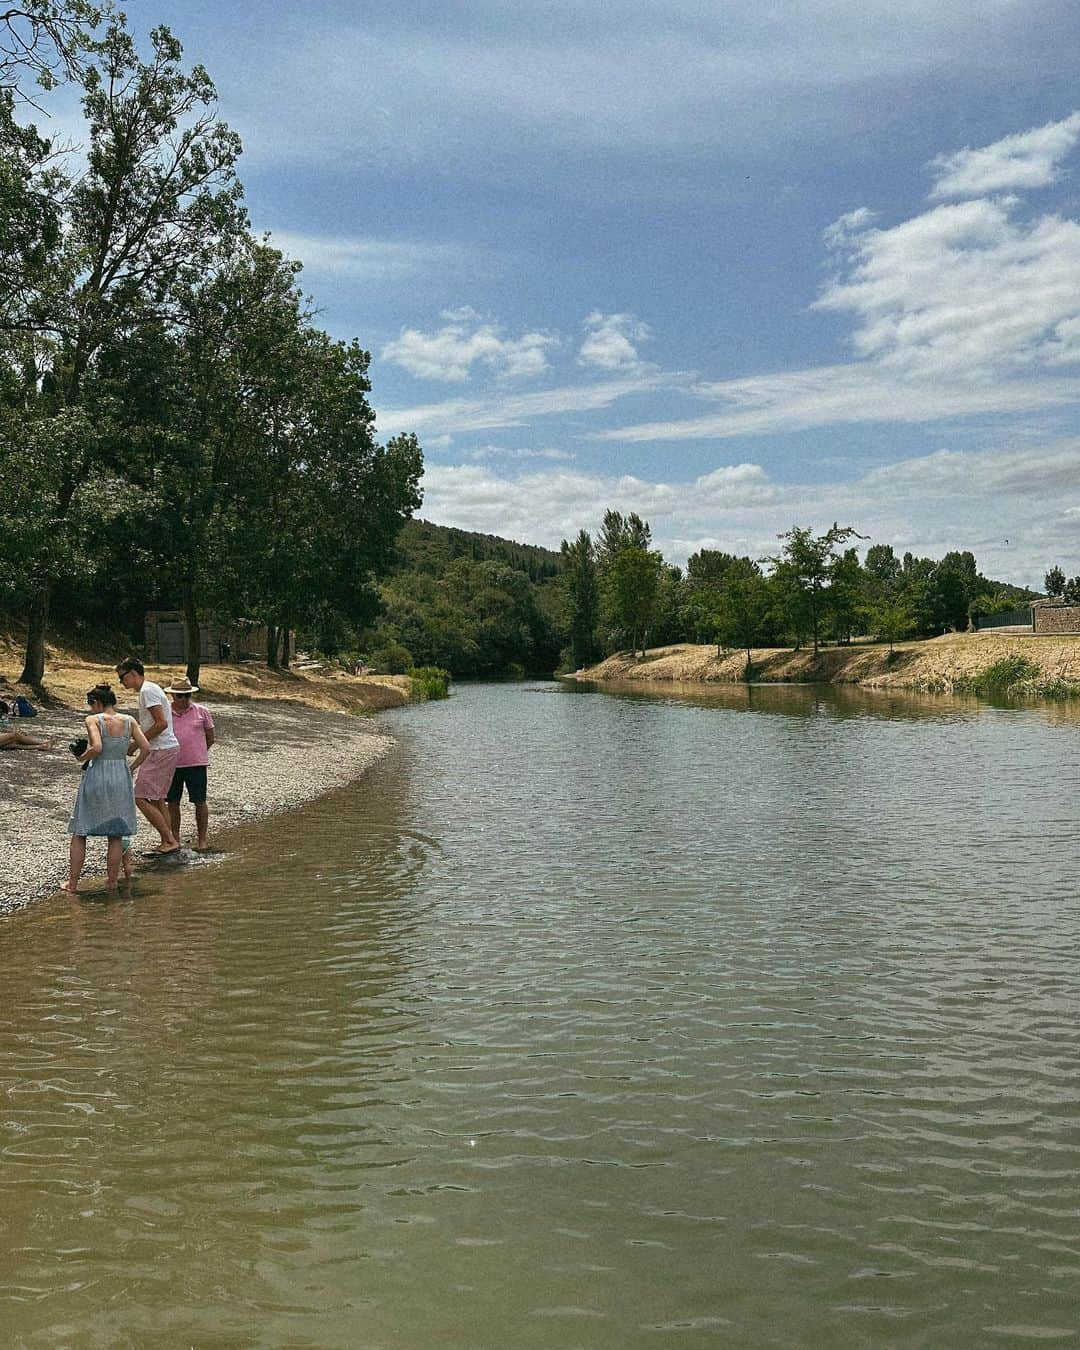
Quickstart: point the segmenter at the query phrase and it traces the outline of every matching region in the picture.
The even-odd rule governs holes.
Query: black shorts
[[[192,766],[176,769],[165,801],[171,803],[180,803],[183,791],[186,785],[189,801],[193,804],[201,804],[206,802],[207,794],[207,766]]]

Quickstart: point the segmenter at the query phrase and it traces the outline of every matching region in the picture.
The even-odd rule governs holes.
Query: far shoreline
[[[771,648],[751,650],[752,684],[796,684],[823,683],[919,693],[969,694],[981,692],[980,683],[1001,673],[1014,676],[1013,694],[1046,699],[1080,696],[1080,637],[990,632],[952,633],[931,639],[897,642],[891,651],[886,642],[822,646],[816,654],[810,649]],[[643,658],[621,651],[593,665],[559,677],[571,682],[710,683],[746,683],[747,652],[743,649],[718,650],[716,646],[683,643],[647,650]]]

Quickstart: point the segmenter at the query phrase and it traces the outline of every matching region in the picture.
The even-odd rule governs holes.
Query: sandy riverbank
[[[401,677],[367,677],[273,672],[255,663],[205,668],[199,697],[212,711],[218,732],[210,770],[211,843],[217,829],[287,810],[355,779],[393,746],[386,728],[359,714],[405,704],[408,681]],[[111,679],[123,710],[132,711],[134,699],[119,688],[107,667],[59,655],[50,664],[44,685],[47,704],[36,718],[13,724],[49,742],[49,750],[0,750],[0,915],[54,892],[66,875],[67,823],[77,787],[78,770],[67,743],[83,731],[85,690],[103,679]],[[85,878],[104,871],[104,841],[90,840]],[[135,852],[153,847],[157,837],[141,818]],[[0,679],[0,697],[10,702],[13,693],[26,692],[39,704],[35,693]],[[178,672],[170,668],[148,667],[147,676],[165,684]],[[193,836],[193,812],[185,802],[183,841]]]
[[[850,683],[873,688],[952,692],[1003,659],[1020,656],[1039,667],[1046,682],[1062,682],[1080,691],[1080,636],[1002,635],[986,632],[949,634],[926,641],[898,643],[891,655],[887,644],[821,648],[816,658],[810,650],[757,649],[753,650],[754,680]],[[718,656],[715,645],[680,644],[649,650],[643,660],[621,652],[573,677],[589,681],[626,680],[649,682],[709,682],[742,681],[747,654],[740,649]]]

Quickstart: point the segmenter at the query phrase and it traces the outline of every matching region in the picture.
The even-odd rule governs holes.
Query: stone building
[[[267,629],[263,624],[245,620],[224,623],[208,620],[199,624],[200,646],[200,663],[207,664],[252,659],[266,659]],[[171,665],[186,664],[187,628],[182,611],[147,611],[145,618],[145,658],[148,663]],[[289,660],[295,656],[295,636],[289,632]]]
[[[1066,604],[1050,599],[1041,599],[1031,602],[1032,628],[1036,635],[1049,635],[1080,634],[1080,606]]]

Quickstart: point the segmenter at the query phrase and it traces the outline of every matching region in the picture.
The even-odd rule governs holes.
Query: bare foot
[[[60,885],[59,890],[66,893],[73,894],[77,893],[77,882],[75,886],[65,882]]]
[[[202,852],[203,851],[208,851],[210,847],[208,840],[205,838],[198,838],[194,846],[196,851]]]
[[[153,850],[154,853],[161,854],[169,854],[180,850],[181,846],[178,842],[168,845],[163,843]]]

